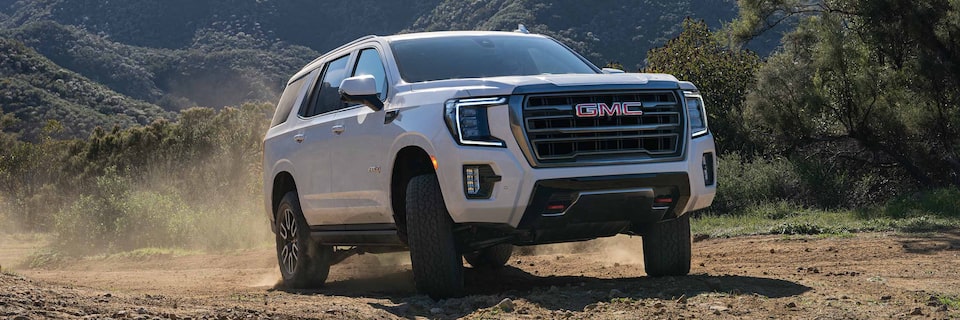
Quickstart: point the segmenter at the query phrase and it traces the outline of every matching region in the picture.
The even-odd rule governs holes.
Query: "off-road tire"
[[[297,194],[291,191],[285,194],[277,208],[277,215],[275,219],[276,229],[276,238],[278,262],[281,272],[284,287],[295,289],[315,288],[323,285],[328,276],[333,250],[332,246],[324,246],[310,237],[310,229],[304,218]]]
[[[408,183],[406,197],[406,215],[407,235],[414,278],[417,290],[428,295],[434,299],[438,299],[463,296],[464,289],[462,255],[457,251],[453,231],[453,222],[446,209],[435,173],[413,177]]]
[[[513,245],[506,243],[482,249],[476,252],[464,255],[465,260],[474,268],[495,269],[501,268],[506,264],[513,252]]]
[[[653,277],[666,276],[679,276],[688,274],[690,270],[691,256],[691,240],[689,216],[684,215],[676,219],[660,222],[645,228],[642,239],[645,270],[648,275]]]

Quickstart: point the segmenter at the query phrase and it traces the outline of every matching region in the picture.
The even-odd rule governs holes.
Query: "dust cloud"
[[[164,216],[156,223],[161,226],[174,226],[165,228],[154,228],[160,239],[174,239],[170,246],[217,252],[238,249],[258,248],[270,246],[275,242],[268,217],[264,210],[259,163],[254,164],[249,156],[231,157],[224,154],[219,154],[212,159],[201,160],[182,165],[207,175],[198,177],[162,170],[150,170],[149,176],[135,187],[140,192],[160,198],[168,198],[175,202],[173,206],[164,207],[156,212],[156,216]]]
[[[357,255],[348,258],[336,266],[342,270],[344,269],[349,270],[348,274],[368,275],[374,277],[382,276],[399,272],[410,269],[411,263],[408,251],[401,252]]]
[[[19,229],[15,221],[11,218],[7,212],[8,208],[4,201],[2,196],[0,196],[0,235],[3,235],[11,233]]]
[[[351,257],[339,264],[332,267],[330,277],[327,282],[327,287],[335,292],[341,290],[368,292],[415,292],[409,252],[396,252],[394,253],[366,254]]]
[[[275,267],[268,272],[263,274],[257,279],[246,285],[248,287],[268,287],[272,288],[282,286],[282,278],[280,272],[279,267]]]
[[[591,253],[590,257],[597,257],[598,262],[608,264],[643,265],[642,244],[641,237],[624,235],[618,235],[613,237],[595,239],[587,241],[553,244],[519,248],[516,254],[523,255],[559,255],[568,254]]]
[[[336,287],[349,287],[353,290],[362,290],[378,291],[389,290],[408,291],[413,290],[411,267],[409,252],[402,252],[354,255],[335,265],[331,266],[327,284]],[[257,277],[252,277],[250,282],[244,285],[248,287],[260,287],[283,288],[283,283],[279,268],[276,265],[276,261],[272,260],[274,266]],[[347,249],[350,247],[343,247],[337,249]]]

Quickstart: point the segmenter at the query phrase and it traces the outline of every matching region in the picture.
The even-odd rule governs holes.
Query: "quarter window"
[[[294,102],[298,97],[305,81],[310,76],[304,76],[289,84],[285,89],[277,106],[274,116],[271,122],[271,127],[284,123],[287,119],[293,107]]]

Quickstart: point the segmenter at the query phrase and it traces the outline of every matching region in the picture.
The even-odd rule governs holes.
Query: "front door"
[[[384,224],[393,222],[388,195],[390,172],[384,172],[382,168],[386,167],[388,148],[385,144],[388,139],[383,138],[385,114],[384,110],[376,111],[364,105],[351,105],[338,114],[337,125],[342,131],[336,139],[338,153],[332,154],[332,170],[331,191],[339,210],[349,216],[343,224]],[[381,56],[375,47],[360,49],[351,71],[351,76],[370,75],[376,79],[380,99],[384,101],[387,93],[387,82]]]

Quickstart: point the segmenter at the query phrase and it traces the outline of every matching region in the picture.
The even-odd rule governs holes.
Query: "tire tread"
[[[691,237],[689,219],[688,214],[675,219],[661,222],[649,226],[642,238],[645,271],[650,276],[656,277],[663,276],[677,276],[686,275],[690,272],[691,250]]]
[[[413,177],[409,182],[406,196],[407,228],[407,235],[415,283],[418,291],[428,294],[432,298],[437,299],[463,296],[464,286],[462,257],[457,251],[453,231],[453,222],[446,209],[436,175],[430,174]]]

